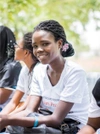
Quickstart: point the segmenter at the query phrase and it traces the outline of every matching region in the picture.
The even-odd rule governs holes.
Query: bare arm
[[[20,100],[22,97],[24,93],[18,90],[16,90],[11,100],[4,108],[0,114],[8,114],[14,110],[20,101]]]
[[[28,126],[26,127],[30,126],[33,126],[34,118],[26,117],[29,113],[36,112],[37,111],[41,101],[41,97],[37,96],[30,96],[29,103],[26,109],[25,110],[15,114],[9,115],[0,115],[0,130],[2,130],[5,126],[9,125],[13,125]]]
[[[29,97],[28,95],[26,99],[24,103],[23,101],[23,104],[19,107],[17,108],[16,106],[16,109],[9,114],[14,114],[19,112],[25,110],[29,102],[30,95]],[[18,106],[19,106],[19,105],[18,104]]]
[[[73,106],[75,104],[73,103],[63,101],[59,101],[59,102],[53,114],[55,116],[56,116],[57,119],[60,120],[61,123],[62,121],[69,112]]]
[[[87,125],[81,129],[77,134],[94,134],[95,132],[95,131],[91,126]]]
[[[41,98],[37,96],[33,96],[33,98],[31,95],[31,99],[30,99],[28,107],[26,108],[27,109],[21,112],[16,114],[17,115],[8,116],[6,117],[5,126],[7,125],[17,125],[25,127],[29,127],[33,126],[35,118],[34,120],[33,116],[32,118],[30,117],[26,117],[29,113],[34,112],[36,112],[38,109],[41,99]],[[43,116],[39,117],[39,124],[46,124],[47,126],[56,127],[54,128],[58,127],[58,126],[62,121],[65,117],[68,112],[69,112],[73,105],[73,103],[71,103],[60,101],[57,106],[53,114],[48,116]],[[3,128],[4,126],[2,126],[2,122],[4,121],[1,121],[1,127]]]
[[[53,114],[48,116],[43,116],[39,117],[39,124],[46,124],[46,125],[51,127],[55,127],[55,128],[59,126],[57,125],[61,125],[60,124],[65,117],[68,112],[69,112],[73,105],[72,103],[64,102],[65,101],[60,101],[57,106]],[[30,117],[26,117],[22,119],[22,123],[21,121],[20,124],[22,127],[24,125],[28,127],[33,126],[35,118],[34,120],[33,116],[32,118]],[[27,110],[31,111],[32,110],[33,112],[34,108],[33,110],[29,107],[31,107],[32,100]],[[35,107],[36,108],[35,111],[37,111],[38,107],[37,108]],[[24,121],[25,124],[23,124],[23,119]],[[13,121],[15,120],[10,119]]]
[[[39,124],[43,124],[43,123],[47,125],[47,126],[54,127],[55,127],[55,128],[59,126],[57,125],[60,125],[63,120],[70,110],[72,108],[73,104],[73,103],[61,101],[60,100],[52,115],[48,116],[42,117],[39,118]]]
[[[0,104],[2,104],[6,102],[13,91],[8,89],[2,88],[0,88]]]
[[[79,134],[94,134],[95,133],[95,129],[96,131],[99,127],[100,129],[100,117],[96,118],[89,118],[88,121],[87,125],[82,128],[78,133]]]
[[[90,125],[95,129],[96,129],[100,128],[100,117],[95,118],[97,117],[93,118],[89,118],[88,120],[88,123],[86,124]]]

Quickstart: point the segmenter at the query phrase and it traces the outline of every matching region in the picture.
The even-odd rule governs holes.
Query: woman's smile
[[[37,56],[38,60],[42,61],[43,60],[47,60],[47,58],[48,54],[37,54]]]

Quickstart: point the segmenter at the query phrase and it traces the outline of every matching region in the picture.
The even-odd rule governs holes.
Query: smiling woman
[[[8,116],[5,121],[3,117],[1,123],[1,128],[2,128],[6,125],[16,125],[24,127],[32,127],[28,129],[32,131],[33,133],[35,129],[39,130],[43,127],[44,129],[44,133],[46,133],[46,128],[49,129],[51,128],[53,131],[50,133],[55,134],[55,130],[59,131],[61,134],[61,131],[63,132],[67,129],[70,134],[76,134],[79,129],[86,124],[87,120],[88,113],[89,99],[89,95],[86,78],[86,75],[84,71],[80,66],[75,63],[64,58],[64,57],[73,56],[74,54],[74,50],[71,44],[67,41],[64,29],[63,28],[57,21],[53,20],[47,20],[38,24],[34,29],[32,36],[32,43],[34,56],[42,63],[35,67],[32,79],[30,94],[29,102],[25,110],[20,113],[17,114],[12,116]],[[48,109],[53,114],[44,116],[46,115],[39,116],[38,112],[37,112],[39,107],[44,109]],[[60,127],[61,130],[59,130],[58,129],[65,118],[68,128],[64,129],[63,127]],[[11,127],[11,129],[7,131],[10,132],[15,129],[15,127]],[[21,131],[26,130],[24,129],[20,129]]]
[[[68,56],[72,56],[74,53],[74,49],[69,49],[71,48],[71,44],[66,41],[67,42],[63,45],[63,42],[64,43],[62,39],[59,39],[59,42],[58,46],[54,44],[56,43],[57,44],[58,42],[55,41],[58,39],[54,38],[54,35],[50,32],[48,32],[44,30],[39,30],[41,31],[36,31],[33,35],[32,41],[32,45],[34,49],[33,50],[34,55],[44,64],[48,64],[44,62],[47,62],[48,61],[49,64],[49,59],[47,59],[48,58],[51,56],[52,56],[50,59],[51,61],[50,62],[56,58],[58,54],[62,55],[61,54],[66,57]],[[60,50],[59,53],[55,53],[55,52],[57,48]],[[52,48],[53,51],[50,53],[50,52]],[[47,61],[45,61],[45,57],[46,58]],[[63,46],[62,48],[62,44]],[[66,50],[68,49],[68,51]],[[67,51],[67,54],[66,52]]]
[[[54,38],[51,34],[51,33],[43,31],[43,30],[39,31],[38,31],[34,33],[33,38],[34,40],[31,41],[34,42],[33,45],[34,43],[33,48],[33,52],[36,57],[44,64],[46,64],[50,62],[52,61],[48,61],[50,60],[48,59],[53,60],[51,59],[56,57],[55,53],[56,47],[56,45],[54,45],[55,41],[54,42]],[[51,48],[53,50],[51,54],[50,52]],[[55,57],[50,57],[53,56]],[[37,37],[38,35],[38,39]],[[35,39],[35,43],[34,41]]]

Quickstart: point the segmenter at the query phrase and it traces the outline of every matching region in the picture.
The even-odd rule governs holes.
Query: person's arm
[[[41,97],[37,96],[31,96],[30,99],[29,103],[26,109],[26,110],[23,111],[14,115],[2,116],[1,119],[0,126],[1,124],[1,128],[2,130],[5,126],[10,125],[16,125],[26,127],[32,127],[34,123],[35,119],[36,118],[30,117],[26,117],[29,113],[34,112],[36,112],[38,109],[41,99]],[[47,124],[45,125],[52,127],[56,127],[54,128],[58,127],[64,118],[67,113],[69,112],[73,105],[73,103],[63,102],[65,101],[60,101],[57,106],[53,114],[51,115],[46,116],[42,116],[38,118],[39,124],[39,125],[42,124]]]
[[[42,124],[46,124],[46,126],[52,127],[56,127],[54,128],[58,127],[65,117],[66,115],[70,110],[73,104],[72,103],[68,103],[66,102],[60,101],[53,114],[52,115],[44,116],[40,116],[38,119],[39,123],[38,125]],[[34,123],[35,119],[32,117],[24,117],[20,119],[19,117],[14,119],[12,118],[10,118],[11,125],[18,125],[26,127],[32,127]],[[34,111],[30,108],[31,104],[30,102],[30,106],[26,109],[29,111],[32,111],[30,110]],[[37,111],[37,108],[34,110]]]
[[[79,134],[94,134],[97,129],[100,128],[100,116],[99,118],[100,114],[100,107],[97,106],[97,103],[93,95],[91,98],[91,103],[89,109],[89,116],[88,120],[87,125],[82,128],[78,133]],[[100,88],[100,80],[99,78],[95,85],[93,89],[94,94],[95,93],[98,93],[98,91],[96,91],[100,89],[99,86]]]
[[[30,96],[29,104],[28,105],[26,109],[18,113],[10,115],[0,115],[0,130],[2,130],[5,126],[9,125],[13,125],[24,126],[22,127],[27,126],[28,127],[29,126],[33,126],[34,120],[33,116],[32,118],[28,117],[26,117],[29,113],[36,112],[37,112],[39,106],[41,101],[41,97],[39,96]]]
[[[25,109],[27,106],[28,105],[30,96],[27,96],[26,100],[24,101],[26,102],[22,102],[24,103],[20,106],[18,105],[15,110],[10,113],[10,114],[14,114],[19,112],[25,110]],[[20,104],[20,103],[19,102],[19,104]]]
[[[20,67],[15,65],[14,67],[14,64],[9,63],[7,66],[4,66],[4,70],[6,70],[2,72],[2,79],[0,81],[0,104],[2,104],[6,102],[11,94],[12,94],[13,90],[15,90],[15,89],[18,79],[19,74],[21,69],[21,65]]]
[[[94,134],[95,132],[95,131],[91,126],[87,125],[83,127],[77,134]]]
[[[86,126],[85,126],[77,133],[80,134],[94,134],[99,127],[100,129],[100,117],[96,117],[98,118],[89,118]]]
[[[99,128],[100,128],[100,117],[94,117],[96,118],[90,117],[92,118],[89,117],[87,124],[88,125],[92,127],[95,131]]]
[[[0,104],[2,104],[6,102],[13,91],[8,89],[2,88],[0,88]]]
[[[16,90],[11,100],[3,109],[0,113],[1,114],[8,114],[14,110],[18,104],[19,104],[20,100],[22,97],[24,93],[18,90]]]

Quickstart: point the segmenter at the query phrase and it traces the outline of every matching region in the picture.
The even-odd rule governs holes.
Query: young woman
[[[20,61],[22,61],[26,64],[23,67],[19,76],[19,79],[17,85],[16,90],[11,100],[2,111],[1,114],[13,114],[22,110],[25,109],[26,106],[28,102],[28,98],[30,97],[28,97],[30,90],[30,86],[32,75],[33,69],[38,61],[33,54],[32,41],[32,33],[30,32],[25,34],[24,34],[23,38],[19,41],[19,43],[15,45],[15,60]],[[21,103],[24,101],[25,101],[25,103]],[[21,101],[22,96],[23,98]],[[24,98],[23,96],[24,94]],[[27,100],[26,98],[27,96]]]
[[[4,26],[0,26],[0,111],[5,107],[10,100],[12,96],[12,94],[16,89],[16,87],[19,75],[21,68],[21,64],[17,61],[14,60],[14,55],[15,49],[14,47],[16,43],[16,40],[14,34],[8,27]]]
[[[65,57],[71,56],[74,54],[74,50],[72,49],[72,45],[66,40],[66,36],[63,28],[57,21],[53,20],[42,21],[39,25],[38,24],[35,28],[33,32],[32,39],[33,52],[36,57],[42,64],[41,64],[35,68],[31,86],[30,99],[26,109],[18,114],[5,116],[5,115],[0,116],[1,120],[0,124],[1,126],[1,130],[4,126],[11,125],[16,125],[26,127],[33,127],[31,126],[37,127],[42,124],[44,124],[48,127],[57,128],[65,118],[71,119],[79,123],[76,127],[77,130],[86,124],[87,120],[88,112],[89,98],[89,94],[87,86],[86,75],[83,69],[78,65],[64,58]],[[53,111],[51,115],[44,116],[26,117],[27,116],[31,113],[33,112],[37,112],[39,106],[40,107]]]
[[[91,103],[89,110],[89,116],[88,120],[87,125],[80,130],[78,134],[94,134],[97,130],[98,129],[100,129],[100,78],[99,78],[96,83],[94,87],[92,92],[93,94],[92,100]],[[99,132],[95,134],[99,134],[100,132],[100,130],[97,131],[99,131]]]

